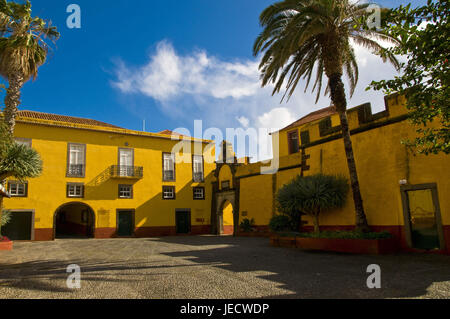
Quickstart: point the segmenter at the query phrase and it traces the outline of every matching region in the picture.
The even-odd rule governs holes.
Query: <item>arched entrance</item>
[[[226,199],[223,203],[218,217],[219,221],[218,229],[220,235],[234,235],[234,210],[233,206],[231,202],[227,200]]]
[[[75,202],[71,202],[63,205],[57,209],[54,215],[54,239],[77,238],[93,238],[95,234],[95,215],[93,209],[89,206],[83,203]]]

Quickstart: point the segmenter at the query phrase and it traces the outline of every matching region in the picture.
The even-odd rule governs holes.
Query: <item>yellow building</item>
[[[386,110],[377,114],[372,114],[370,103],[349,110],[348,114],[361,190],[368,221],[374,231],[390,231],[404,249],[433,249],[450,252],[450,156],[442,154],[428,156],[416,154],[401,141],[415,138],[415,129],[408,121],[404,98],[397,95],[386,96]],[[319,173],[349,176],[338,115],[332,106],[310,114],[285,128],[273,134],[274,154],[279,150],[279,157],[275,156],[271,163],[242,164],[237,162],[219,165],[215,175],[218,180],[214,186],[216,201],[213,205],[213,228],[217,233],[216,222],[220,226],[224,203],[230,202],[233,206],[235,231],[239,231],[237,226],[244,219],[254,219],[256,228],[261,232],[267,232],[270,219],[276,212],[274,197],[277,191],[284,185],[300,174],[306,176]],[[353,201],[349,193],[346,206],[342,209],[322,214],[319,219],[323,230],[352,230],[355,224],[355,215]],[[271,165],[278,168],[274,174],[264,174],[261,169]],[[305,229],[312,229],[312,220],[305,218]]]
[[[3,234],[17,240],[52,240],[59,237],[80,236],[99,238],[124,237],[143,237],[182,234],[210,234],[212,185],[215,155],[212,141],[198,140],[177,135],[173,140],[170,130],[156,134],[126,130],[104,123],[92,120],[27,111],[21,111],[18,116],[15,134],[17,141],[31,146],[39,152],[43,161],[43,172],[41,176],[23,183],[13,180],[8,180],[8,192],[12,197],[4,201],[5,209],[12,211],[12,222],[2,229]],[[183,150],[173,149],[184,138]]]

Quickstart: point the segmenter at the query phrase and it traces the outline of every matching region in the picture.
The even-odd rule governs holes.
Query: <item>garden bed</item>
[[[357,233],[350,232],[346,233],[338,233],[316,234],[305,234],[289,235],[281,234],[275,235],[270,238],[272,247],[281,247],[296,248],[304,250],[310,250],[336,252],[354,254],[369,254],[378,255],[396,253],[398,250],[397,240],[385,233],[373,233],[361,235],[356,235]]]
[[[4,238],[0,239],[0,251],[11,251],[13,248],[13,242],[6,237],[2,237]]]

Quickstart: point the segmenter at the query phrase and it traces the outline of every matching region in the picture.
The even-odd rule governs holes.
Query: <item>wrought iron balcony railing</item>
[[[163,180],[166,181],[174,181],[175,179],[175,172],[172,170],[165,170],[163,173]]]
[[[67,175],[70,177],[84,177],[85,169],[85,165],[81,164],[69,164],[68,169]]]
[[[196,182],[204,182],[204,176],[203,172],[199,172],[197,173],[193,173],[193,181]]]
[[[113,178],[125,178],[138,179],[142,179],[143,177],[143,167],[129,166],[123,166],[115,165],[110,167],[110,176]]]

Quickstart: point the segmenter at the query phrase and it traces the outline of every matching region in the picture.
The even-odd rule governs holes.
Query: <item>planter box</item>
[[[380,239],[376,240],[354,239],[335,239],[313,238],[296,238],[296,244],[297,248],[308,250],[315,250],[335,252],[355,254],[369,254],[376,255],[396,253],[398,250],[397,240],[393,239]]]
[[[8,239],[9,238],[4,237],[3,240],[0,240],[0,251],[11,251],[13,248],[13,242]]]
[[[336,239],[314,238],[303,238],[272,236],[270,239],[271,246],[276,247],[298,248],[304,250],[310,250],[336,252],[354,254],[366,254],[379,255],[396,253],[398,250],[398,243],[396,239],[380,239],[376,240],[354,239]]]

